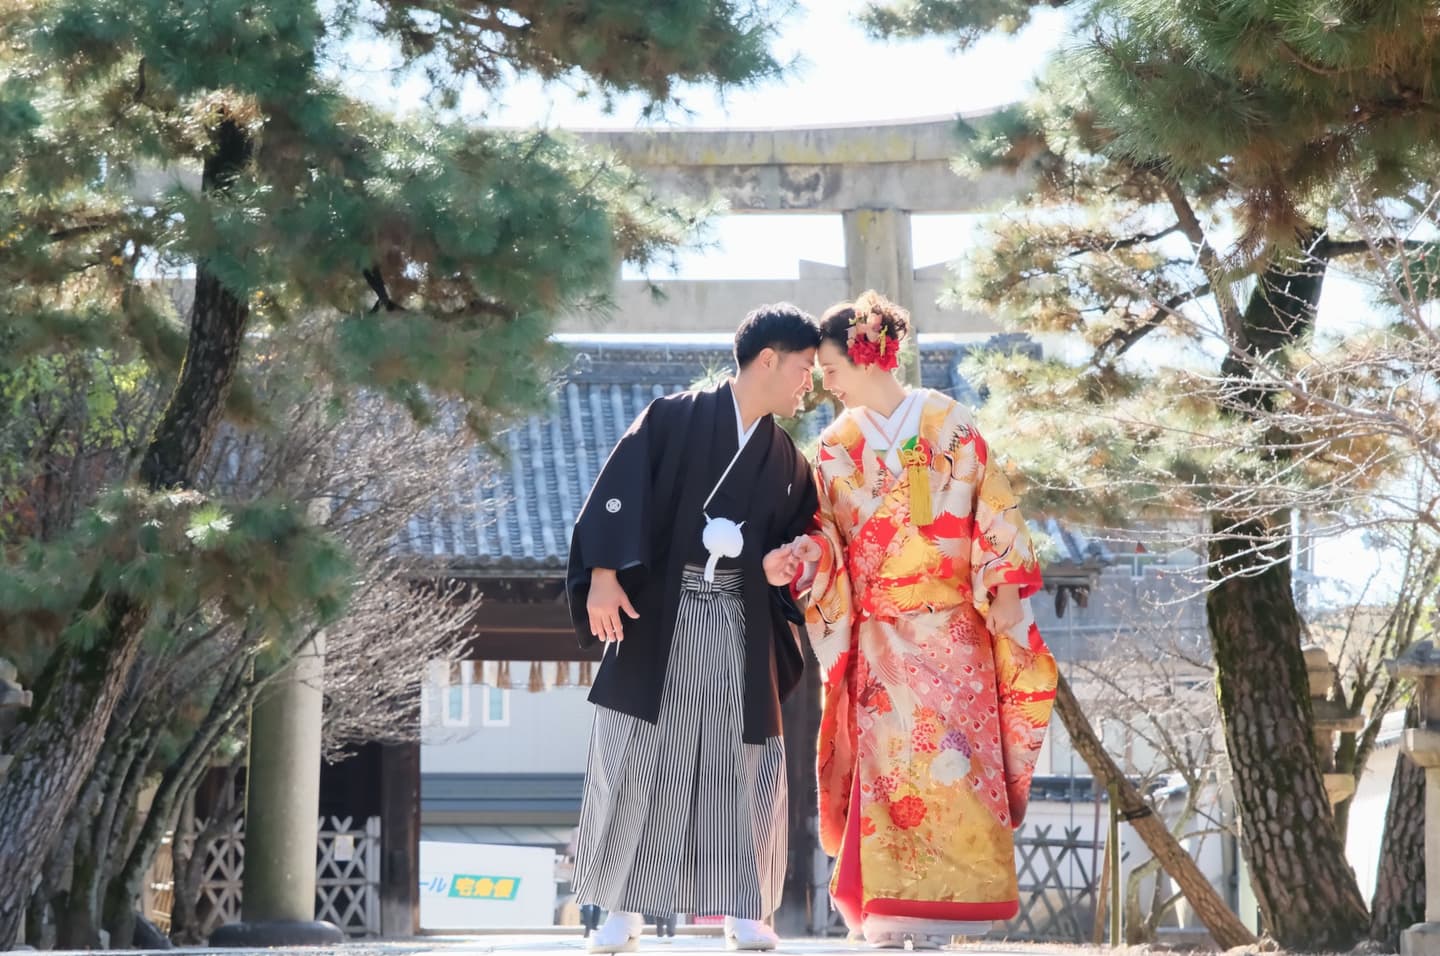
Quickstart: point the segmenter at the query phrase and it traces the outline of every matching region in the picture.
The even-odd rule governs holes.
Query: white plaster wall
[[[465,773],[583,773],[586,766],[592,709],[586,698],[588,687],[559,687],[534,694],[522,688],[509,690],[509,726],[493,727],[482,726],[483,688],[478,684],[470,687],[470,725],[465,728],[439,727],[433,721],[426,728],[421,750],[421,772],[425,774]]]
[[[1347,835],[1347,856],[1355,873],[1363,898],[1370,901],[1376,884],[1380,851],[1396,760],[1400,758],[1400,748],[1393,745],[1379,749],[1373,753],[1359,782],[1350,812]]]

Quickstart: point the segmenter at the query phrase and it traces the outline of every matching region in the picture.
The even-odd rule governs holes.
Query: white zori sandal
[[[772,928],[762,921],[736,918],[727,916],[724,922],[724,932],[727,948],[736,951],[773,951],[779,943],[779,938]]]
[[[616,911],[611,913],[603,925],[588,937],[588,952],[593,953],[602,953],[607,954],[635,952],[638,948],[638,942],[644,927],[644,920],[642,914]]]
[[[887,916],[865,916],[862,926],[865,941],[872,946],[879,948],[908,949],[914,950],[929,949],[939,949],[951,943],[956,936],[982,936],[991,929],[991,924],[984,922],[961,922]]]

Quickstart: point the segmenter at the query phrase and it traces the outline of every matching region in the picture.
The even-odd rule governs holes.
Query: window
[[[470,694],[473,681],[473,664],[468,661],[455,661],[450,665],[448,682],[441,687],[442,696],[441,724],[448,727],[470,727]]]
[[[507,727],[510,723],[510,702],[508,690],[487,685],[482,688],[482,726],[493,727]]]

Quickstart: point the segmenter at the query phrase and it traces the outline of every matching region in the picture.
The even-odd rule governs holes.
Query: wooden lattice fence
[[[1020,896],[1020,909],[1016,918],[1006,923],[999,934],[1011,938],[1057,940],[1085,942],[1091,939],[1097,907],[1099,872],[1104,850],[1102,842],[1080,838],[1081,828],[1065,828],[1060,836],[1052,836],[1053,826],[1037,826],[1030,832],[1023,831],[1016,841],[1016,859]]]
[[[350,817],[321,818],[317,851],[316,918],[334,923],[352,937],[378,936],[380,932],[379,891],[381,848],[380,818],[371,816],[361,827]],[[244,865],[244,824],[239,822],[213,842],[206,855],[197,910],[201,917],[200,936],[207,937],[219,926],[240,920]],[[159,867],[151,873],[150,890],[169,904],[172,887],[168,880],[168,852],[163,878]],[[193,842],[194,832],[179,834],[186,847]],[[203,830],[204,822],[199,821],[195,830]]]
[[[362,829],[354,826],[352,817],[332,818],[328,829],[323,818],[319,839],[316,893],[317,897],[316,918],[332,922],[351,936],[371,936],[380,934],[379,882],[381,854],[379,817],[369,817]]]

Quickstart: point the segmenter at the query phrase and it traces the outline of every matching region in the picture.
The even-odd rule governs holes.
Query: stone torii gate
[[[1000,331],[991,317],[978,313],[939,310],[935,304],[947,271],[943,264],[915,271],[911,233],[913,214],[975,212],[1019,191],[1024,183],[1009,175],[959,176],[950,165],[961,146],[962,116],[879,125],[755,130],[643,131],[572,131],[584,141],[611,151],[620,161],[649,179],[659,193],[703,200],[723,199],[733,214],[838,215],[843,223],[846,263],[841,268],[802,262],[798,279],[659,280],[652,282],[616,278],[616,317],[604,331],[666,335],[678,332],[732,333],[744,313],[762,301],[791,300],[812,311],[873,287],[910,309],[916,330],[982,341]],[[524,514],[524,502],[546,498],[539,519],[546,534],[523,536],[530,543],[502,554],[428,555],[448,563],[447,573],[469,580],[488,595],[471,628],[466,657],[490,661],[594,661],[599,655],[578,649],[563,598],[564,548],[586,486],[552,499],[553,492],[531,478],[565,469],[541,436],[583,432],[578,404],[570,410],[563,399],[549,418],[531,420],[525,451],[512,442],[512,454],[527,462],[507,471],[496,494],[521,506],[496,506],[495,521],[502,527],[535,522]],[[791,935],[822,930],[823,908],[814,906],[815,893],[823,893],[824,862],[816,840],[813,772],[808,761],[791,760],[791,861],[777,927]],[[813,666],[784,711],[788,750],[799,756],[812,746],[818,729],[818,672]],[[599,325],[595,316],[574,314],[561,321],[560,332],[593,334]],[[538,554],[538,539],[552,539],[560,551]],[[656,372],[636,367],[636,383]],[[652,284],[665,293],[662,302],[651,296]],[[597,447],[597,466],[610,450]]]
[[[962,146],[962,125],[968,116],[960,115],[883,124],[805,128],[659,131],[575,131],[584,142],[607,149],[629,167],[644,175],[661,194],[727,202],[731,214],[839,215],[843,223],[846,263],[840,270],[804,263],[799,282],[740,280],[717,282],[673,280],[656,283],[667,292],[667,301],[656,303],[642,283],[618,283],[617,293],[622,321],[616,331],[732,331],[741,315],[725,293],[753,292],[747,302],[807,297],[827,304],[873,287],[910,309],[918,331],[956,333],[993,333],[999,330],[991,318],[979,313],[939,310],[935,303],[946,272],[942,266],[915,271],[911,227],[913,214],[973,213],[1023,189],[1023,180],[1008,174],[958,175],[950,165]],[[594,331],[593,319],[578,315],[563,323],[562,331]]]

